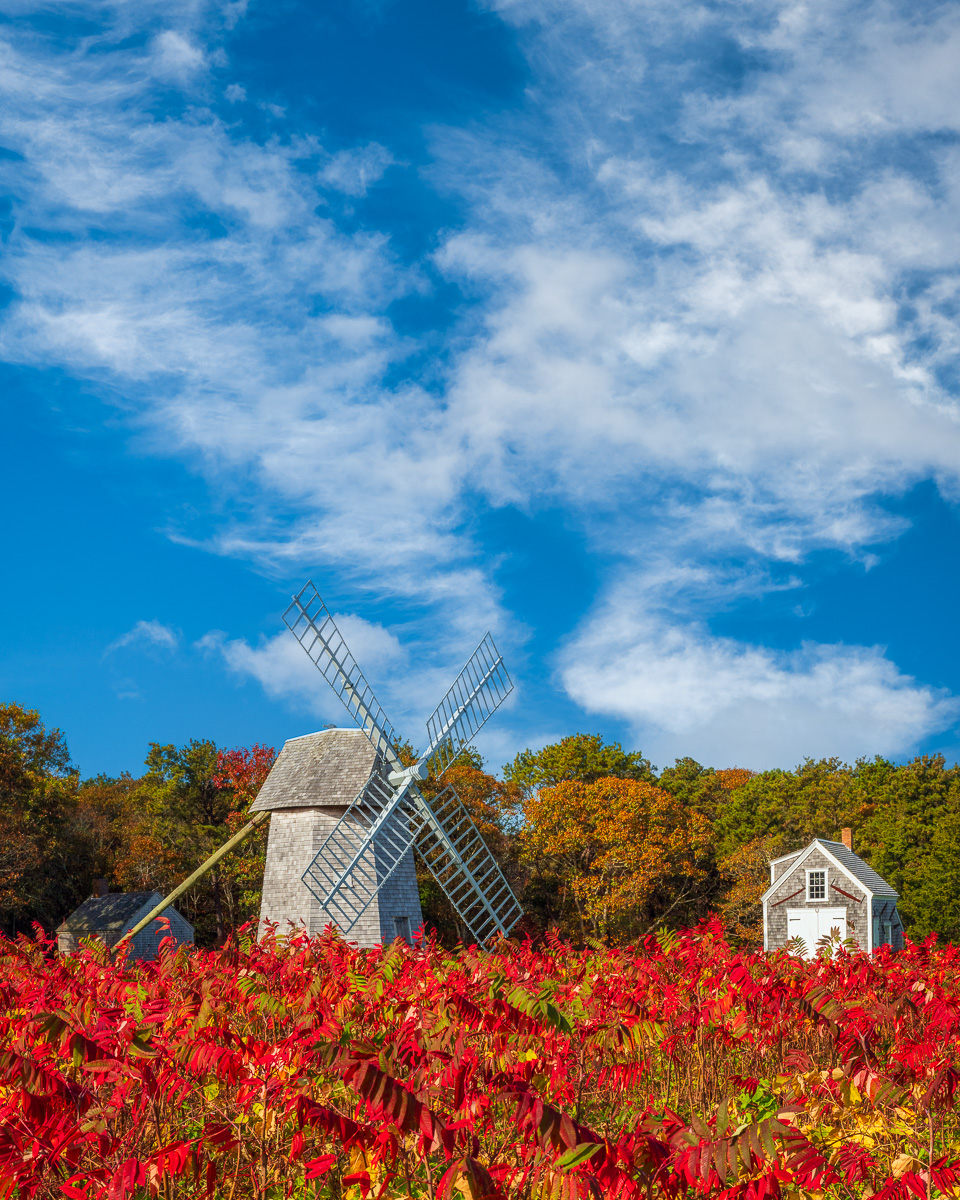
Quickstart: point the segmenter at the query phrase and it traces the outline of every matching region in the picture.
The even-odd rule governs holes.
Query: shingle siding
[[[382,767],[377,751],[359,729],[330,729],[286,741],[250,810],[250,812],[348,805],[353,802],[370,777],[374,769]]]
[[[776,860],[771,864],[772,870],[772,882],[782,878],[795,862],[800,852],[791,856]]]
[[[875,896],[880,896],[897,899],[899,894],[867,863],[841,842],[828,842],[819,839],[827,847],[832,855],[864,885],[867,890]]]
[[[808,847],[794,855],[771,864],[774,881],[763,897],[765,907],[764,926],[765,945],[771,951],[785,946],[789,938],[788,913],[793,910],[844,909],[847,935],[863,950],[874,949],[883,942],[883,921],[892,925],[891,945],[898,950],[902,945],[902,928],[896,906],[898,896],[894,889],[867,864],[842,843],[816,838]],[[807,871],[822,870],[826,872],[826,894],[823,899],[807,900]]]
[[[194,931],[192,926],[171,906],[158,918],[132,939],[130,954],[132,958],[142,960],[153,960],[157,955],[161,941],[171,936],[177,944],[194,944]],[[144,907],[126,927],[130,929],[149,912],[153,904]],[[166,926],[166,920],[169,920],[169,931]]]
[[[875,937],[874,944],[875,948],[883,942],[883,922],[889,922],[892,927],[892,934],[891,945],[894,950],[900,950],[903,946],[903,932],[895,900],[877,897],[874,901],[873,909],[874,913]]]
[[[271,812],[260,918],[261,935],[272,922],[280,935],[300,927],[312,937],[332,922],[301,878],[351,802],[368,781],[373,770],[385,769],[372,745],[360,730],[328,730],[287,742],[253,806]],[[365,947],[391,941],[397,936],[397,918],[404,923],[400,932],[415,932],[423,924],[412,852],[408,852],[354,926],[342,930],[347,938]],[[385,869],[376,845],[363,856],[354,871],[357,891],[373,890]]]
[[[770,951],[786,945],[788,939],[787,914],[791,909],[846,908],[847,936],[853,938],[858,945],[866,949],[868,945],[868,931],[869,895],[863,887],[849,879],[822,851],[815,849],[792,874],[781,875],[768,896],[766,907],[766,945]],[[806,871],[821,869],[827,871],[827,894],[824,900],[808,901],[806,897]],[[860,899],[859,904],[837,891],[834,884]]]

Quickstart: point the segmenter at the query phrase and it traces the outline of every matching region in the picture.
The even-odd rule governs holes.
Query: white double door
[[[788,940],[799,936],[804,942],[804,956],[809,958],[815,956],[817,943],[820,939],[829,935],[833,929],[838,929],[841,939],[847,936],[845,908],[833,908],[822,907],[788,910],[787,914],[788,930]]]

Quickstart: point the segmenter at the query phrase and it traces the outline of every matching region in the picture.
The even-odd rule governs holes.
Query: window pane
[[[809,874],[809,890],[808,894],[810,900],[824,899],[826,895],[825,871],[811,871]]]

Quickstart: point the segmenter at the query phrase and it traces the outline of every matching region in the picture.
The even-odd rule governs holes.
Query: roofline
[[[796,851],[769,861],[769,865],[775,865],[779,863],[798,856],[798,855],[803,853],[803,849]]]
[[[816,846],[820,846],[823,851],[840,871],[852,882],[864,891],[865,895],[872,897],[879,895],[875,892],[862,880],[858,878],[841,862],[830,851],[829,846],[843,846],[845,843],[816,838],[800,853],[796,862],[762,894],[761,900],[765,901],[771,897],[775,889],[779,887],[809,856]],[[899,894],[894,891],[894,898],[899,900]]]
[[[319,734],[337,732],[353,732],[365,735],[363,730],[357,726],[351,727],[326,726],[320,730],[285,739],[284,746],[290,742],[316,736]]]

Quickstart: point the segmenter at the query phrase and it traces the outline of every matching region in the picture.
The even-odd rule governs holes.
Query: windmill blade
[[[374,774],[334,827],[302,877],[304,883],[333,922],[347,935],[401,863],[428,819],[420,797],[412,787],[392,788],[379,774]]]
[[[436,778],[441,776],[464,747],[470,743],[480,729],[513,689],[513,685],[491,636],[487,633],[426,724],[430,744],[421,761],[431,768]]]
[[[428,805],[420,798],[429,815],[414,838],[415,849],[442,889],[479,946],[498,934],[506,936],[522,914],[522,909],[470,816],[452,787],[448,787]]]
[[[308,582],[295,597],[283,616],[285,622],[374,746],[391,761],[395,758],[393,746],[397,738],[371,688],[364,677],[312,581]]]
[[[375,773],[325,841],[301,879],[343,934],[349,934],[413,846],[478,944],[484,944],[497,933],[505,937],[522,914],[522,908],[454,789],[450,787],[429,803],[411,783],[395,790]]]

